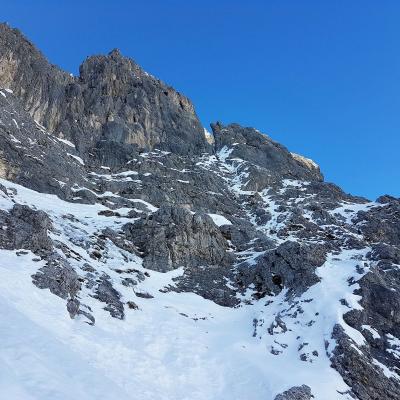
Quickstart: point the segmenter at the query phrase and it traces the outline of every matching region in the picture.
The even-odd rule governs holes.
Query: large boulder
[[[0,247],[6,249],[25,249],[30,250],[36,253],[44,253],[49,252],[52,248],[52,242],[48,235],[48,231],[52,225],[50,219],[46,213],[42,211],[37,211],[32,209],[28,206],[19,204],[15,204],[9,213],[1,212],[0,217],[2,228],[0,231]]]
[[[124,230],[128,239],[132,241],[143,258],[144,267],[158,271],[164,272],[181,267],[205,266],[209,265],[228,266],[233,262],[233,254],[228,252],[228,243],[210,217],[205,214],[194,214],[184,208],[168,205],[164,205],[156,212],[124,226]]]
[[[306,385],[301,385],[303,386],[299,386],[293,387],[275,397],[275,400],[311,400],[314,396],[312,395],[310,387]]]
[[[319,282],[319,278],[314,270],[325,262],[326,250],[323,246],[317,245],[312,246],[292,241],[286,241],[280,245],[275,249],[267,251],[257,259],[255,266],[246,262],[239,265],[236,277],[237,283],[239,287],[244,289],[254,284],[254,287],[256,291],[255,296],[259,298],[269,295],[277,294],[284,288],[289,289],[288,295],[299,295],[306,291],[309,287]]]
[[[42,289],[49,289],[54,294],[64,299],[75,298],[81,288],[81,283],[78,275],[74,269],[66,260],[53,253],[52,255],[48,257],[46,265],[39,269],[36,273],[32,275],[33,283],[38,287]]]

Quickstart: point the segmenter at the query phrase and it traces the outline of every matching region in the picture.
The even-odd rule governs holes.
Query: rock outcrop
[[[210,266],[227,267],[233,263],[234,259],[233,255],[228,252],[229,247],[227,242],[209,215],[203,214],[193,214],[186,209],[173,206],[162,206],[161,208],[149,216],[144,217],[132,224],[125,225],[126,238],[136,246],[138,254],[143,258],[143,265],[147,268],[163,272],[169,271],[181,267]]]
[[[89,351],[99,351],[113,332],[121,330],[117,351],[127,369],[131,368],[129,332],[136,314],[139,326],[158,306],[170,318],[180,317],[188,321],[187,330],[180,332],[179,326],[158,334],[169,336],[157,343],[165,357],[179,363],[188,356],[164,350],[170,342],[194,343],[173,335],[196,331],[203,339],[197,344],[202,354],[211,348],[220,353],[225,337],[230,341],[226,355],[235,365],[228,370],[250,368],[249,380],[256,376],[280,386],[272,395],[268,385],[260,382],[258,395],[283,400],[335,399],[390,400],[400,397],[400,200],[386,195],[374,202],[347,194],[335,185],[324,181],[317,163],[291,152],[254,128],[212,123],[212,134],[205,134],[189,99],[144,71],[132,60],[115,51],[87,58],[81,66],[79,76],[75,77],[52,65],[19,31],[0,23],[0,253],[30,264],[24,272],[37,288],[50,291],[71,318],[61,323],[98,323],[93,338],[103,337]],[[301,372],[302,382],[281,370],[282,364]],[[122,388],[129,384],[120,377],[120,366],[107,375],[116,377]],[[77,347],[83,331],[77,330],[71,335]],[[236,398],[227,384],[221,397]],[[143,335],[144,352],[151,351],[145,331]],[[327,389],[320,384],[327,381],[333,382]],[[209,339],[213,328],[216,342]],[[196,298],[190,306],[184,302]],[[154,371],[146,366],[146,374]]]
[[[94,150],[109,152],[119,144],[134,145],[142,149],[158,148],[180,154],[200,154],[210,148],[205,138],[203,129],[195,113],[193,105],[186,97],[145,72],[132,60],[122,56],[118,50],[113,50],[106,56],[93,56],[86,59],[80,67],[80,77],[75,77],[48,63],[45,57],[17,30],[1,23],[0,28],[0,86],[13,90],[31,116],[58,137],[71,140],[87,158]]]
[[[299,387],[294,387],[275,397],[275,400],[310,400],[314,397],[311,393],[311,389],[307,386],[303,385]]]

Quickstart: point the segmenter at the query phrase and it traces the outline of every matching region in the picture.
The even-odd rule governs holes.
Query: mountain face
[[[85,59],[76,78],[52,65],[19,31],[2,24],[0,30],[0,297],[3,324],[0,328],[0,389],[7,399],[265,399],[277,400],[342,399],[400,399],[400,200],[384,195],[374,202],[344,193],[339,187],[325,182],[318,166],[311,160],[293,153],[255,129],[218,123],[211,124],[212,134],[204,130],[189,99],[142,70],[133,60],[123,57],[118,50]]]

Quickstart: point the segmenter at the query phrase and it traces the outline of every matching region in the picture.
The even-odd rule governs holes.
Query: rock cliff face
[[[71,140],[80,150],[86,156],[102,142],[101,149],[105,151],[104,146],[111,151],[114,144],[135,145],[141,149],[159,148],[181,154],[198,154],[204,151],[208,146],[203,133],[203,129],[194,111],[194,107],[187,98],[142,70],[133,60],[123,57],[118,50],[113,50],[106,56],[93,56],[86,59],[80,67],[80,77],[74,77],[50,64],[40,52],[16,30],[12,30],[5,25],[0,26],[0,85],[13,91],[31,116],[58,137]],[[113,161],[118,164],[118,159]]]
[[[142,70],[135,62],[116,51],[84,60],[77,78],[52,65],[19,31],[0,24],[0,304],[10,329],[0,331],[0,357],[13,373],[6,382],[0,379],[0,388],[10,398],[69,399],[72,394],[84,399],[134,399],[140,391],[142,399],[343,399],[400,399],[400,272],[400,200],[386,195],[373,202],[344,193],[339,187],[325,182],[316,163],[293,153],[255,129],[234,125],[212,124],[212,134],[205,134],[189,99]],[[28,370],[24,367],[26,354],[31,354]],[[25,343],[21,330],[31,332]]]

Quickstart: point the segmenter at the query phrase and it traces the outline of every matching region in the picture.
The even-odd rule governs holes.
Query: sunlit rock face
[[[79,77],[74,77],[50,64],[40,52],[18,31],[3,24],[0,28],[0,85],[14,91],[32,117],[57,136],[68,139],[81,148],[88,151],[102,141],[136,145],[143,149],[152,149],[156,147],[182,154],[199,154],[210,149],[204,137],[203,130],[190,101],[178,92],[145,72],[132,60],[122,56],[118,50],[111,51],[108,55],[88,57],[80,67]]]
[[[0,307],[5,324],[0,330],[0,391],[6,399],[181,399],[363,400],[400,398],[399,365],[400,353],[400,200],[384,195],[374,202],[344,193],[338,186],[325,182],[316,162],[296,154],[256,129],[217,122],[211,126],[212,133],[204,130],[189,99],[142,70],[135,62],[114,51],[85,59],[76,78],[52,65],[20,32],[0,24]]]

